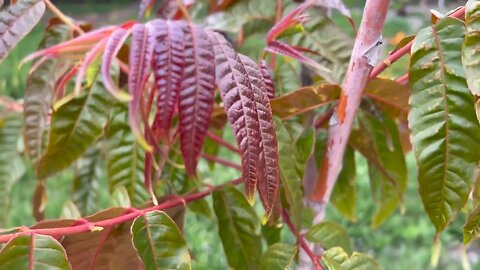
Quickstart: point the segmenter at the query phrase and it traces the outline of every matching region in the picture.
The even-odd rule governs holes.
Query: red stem
[[[406,44],[401,48],[392,53],[392,54],[374,68],[371,73],[369,78],[370,80],[374,79],[392,64],[406,54],[410,52],[413,42],[414,41],[410,41],[410,42]],[[465,14],[465,7],[460,7],[460,8],[448,16],[451,17],[458,18],[460,19],[464,18]]]
[[[323,268],[320,263],[321,256],[319,256],[315,255],[306,242],[303,236],[304,235],[299,235],[297,229],[293,223],[292,222],[285,208],[282,212],[282,217],[284,221],[287,225],[292,233],[296,236],[298,243],[298,244],[305,252],[310,258],[314,264],[316,270],[323,270]]]
[[[235,163],[219,158],[218,157],[203,153],[202,152],[201,156],[206,159],[220,164],[237,170],[242,171],[242,167],[239,165]]]
[[[231,144],[227,142],[220,137],[213,133],[214,132],[208,131],[207,132],[207,136],[214,141],[220,145],[221,145],[230,150],[236,153],[240,153],[239,149]]]
[[[149,212],[157,210],[165,210],[180,205],[198,200],[208,196],[214,191],[218,190],[228,185],[237,185],[243,183],[242,179],[236,179],[221,185],[209,187],[207,190],[182,197],[178,197],[162,203],[158,205],[143,209],[129,208],[124,215],[96,222],[89,222],[84,219],[77,220],[72,226],[40,229],[18,228],[18,232],[0,235],[0,243],[4,243],[20,235],[28,235],[32,233],[57,237],[92,231],[91,229],[111,227],[134,219],[137,217]]]

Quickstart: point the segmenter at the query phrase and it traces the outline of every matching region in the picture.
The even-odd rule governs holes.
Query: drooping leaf
[[[139,270],[144,268],[131,240],[132,236],[130,229],[132,222],[127,222],[116,226],[100,229],[68,236],[64,237],[61,243],[64,246],[73,269],[121,270]],[[125,213],[126,210],[122,208],[112,208],[85,218],[90,222],[95,222],[116,217]]]
[[[108,37],[102,59],[101,72],[103,80],[106,90],[110,92],[113,96],[120,100],[128,101],[131,97],[127,94],[119,90],[113,81],[111,75],[110,75],[112,63],[117,56],[129,35],[129,31],[123,28],[118,28]]]
[[[85,156],[77,161],[75,174],[73,182],[72,193],[72,199],[75,204],[83,215],[88,214],[93,214],[99,207],[98,203],[99,193],[98,194],[100,177],[102,173],[99,165],[101,162],[100,150],[96,147],[92,147],[86,152]]]
[[[480,158],[480,147],[478,140],[480,133],[479,125],[473,108],[474,102],[466,83],[461,61],[461,48],[463,41],[464,26],[461,21],[450,18],[444,18],[432,27],[426,28],[420,31],[413,44],[409,75],[412,92],[410,103],[412,107],[409,116],[409,125],[411,132],[412,143],[418,166],[418,174],[420,193],[426,210],[438,232],[442,231],[467,201],[478,162]]]
[[[319,86],[302,88],[301,88],[293,92],[283,95],[272,100],[271,103],[273,114],[283,119],[287,119],[297,115],[328,104],[337,100],[340,94],[341,88],[337,85],[323,84]]]
[[[24,142],[27,153],[33,164],[37,164],[43,153],[46,139],[45,138],[48,121],[49,111],[51,107],[55,83],[62,74],[61,62],[56,57],[45,61],[35,70],[27,78],[24,97],[24,119],[25,123],[24,132]],[[71,31],[69,26],[62,24],[56,24],[47,29],[39,48],[46,48],[65,41],[71,38]]]
[[[11,5],[0,12],[0,64],[6,58],[9,53],[24,36],[29,33],[42,17],[45,10],[45,5],[43,1],[31,0],[20,0],[16,3]]]
[[[187,245],[177,226],[173,221],[166,213],[158,211],[153,211],[146,214],[135,219],[131,229],[133,236],[133,242],[145,266],[145,269],[191,269],[191,260]]]
[[[336,184],[332,192],[332,195],[330,199],[331,204],[335,207],[335,209],[339,212],[345,217],[353,221],[357,220],[356,219],[356,190],[355,186],[356,170],[355,153],[351,147],[347,147],[344,157],[343,167]]]
[[[462,49],[462,60],[469,89],[475,95],[480,96],[480,79],[478,78],[478,74],[480,70],[478,67],[480,62],[480,38],[478,35],[478,31],[480,31],[480,2],[469,0],[465,6],[465,17],[466,31]]]
[[[259,160],[260,150],[260,142],[261,138],[259,132],[260,128],[258,118],[255,101],[255,96],[249,76],[246,76],[246,70],[238,55],[224,38],[220,34],[214,33],[210,37],[214,46],[216,67],[216,78],[217,84],[221,90],[222,99],[224,103],[225,111],[233,130],[240,149],[242,164],[242,177],[245,184],[245,192],[249,201],[253,201],[253,196],[256,189],[257,181],[257,168]]]
[[[185,67],[181,84],[180,97],[178,101],[179,115],[179,126],[181,149],[187,174],[190,175],[195,175],[196,168],[209,124],[214,105],[215,73],[215,58],[213,48],[206,32],[201,28],[191,24],[185,26]]]
[[[176,108],[182,81],[183,70],[185,63],[185,56],[184,31],[181,24],[168,21],[156,20],[151,23],[155,29],[155,38],[157,42],[154,47],[153,62],[152,66],[158,93],[157,102],[157,111],[153,128],[159,132],[162,138],[170,140],[170,131],[173,115]]]
[[[258,269],[260,265],[261,247],[261,240],[258,234],[259,220],[255,212],[250,206],[243,195],[233,187],[228,187],[213,192],[213,204],[215,213],[217,217],[219,234],[227,259],[229,266],[235,269]]]
[[[145,150],[150,151],[152,150],[152,146],[148,144],[143,135],[141,128],[141,100],[143,99],[144,87],[149,74],[150,65],[151,65],[155,40],[153,22],[145,24],[135,24],[132,29],[132,42],[129,57],[130,73],[129,71],[128,81],[129,89],[132,99],[129,104],[129,121],[132,132],[139,143]]]
[[[53,237],[35,234],[27,235],[18,236],[11,240],[4,246],[0,252],[0,270],[23,269],[51,269],[68,270],[72,269],[68,260],[64,249]]]
[[[309,229],[305,236],[309,241],[319,244],[322,248],[326,250],[335,247],[340,247],[348,253],[351,253],[351,241],[346,231],[343,227],[336,223],[331,221],[325,221],[320,223],[319,223]]]
[[[273,121],[272,110],[268,99],[266,86],[263,82],[261,72],[258,67],[253,61],[244,55],[240,55],[240,60],[246,68],[246,71],[254,91],[256,107],[258,117],[260,138],[260,157],[258,167],[258,179],[257,186],[262,203],[266,211],[266,218],[268,218],[273,210],[273,206],[277,196],[277,192],[279,184],[278,144],[274,125]]]
[[[83,93],[78,97],[71,100],[60,107],[52,116],[48,147],[38,163],[37,174],[38,178],[45,178],[53,175],[61,171],[69,166],[83,154],[87,151],[88,147],[101,136],[113,103],[110,97],[106,96],[103,86],[100,83],[96,82],[91,85],[89,89]]]
[[[130,198],[134,206],[140,206],[150,198],[144,187],[144,150],[135,139],[131,132],[129,127],[125,108],[119,106],[114,110],[113,117],[109,126],[107,146],[108,146],[107,159],[108,174],[110,190],[112,193],[118,186],[124,186],[127,190]]]
[[[20,113],[5,111],[0,106],[0,210],[4,213],[0,217],[0,226],[5,226],[5,223],[8,217],[11,193],[11,189],[15,182],[24,174],[25,170],[22,160],[17,149],[18,141],[20,137],[22,125],[22,117]]]
[[[361,114],[360,118],[363,125],[359,128],[368,132],[368,136],[372,139],[373,149],[371,147],[370,151],[375,153],[378,157],[379,164],[373,164],[376,162],[369,162],[369,169],[370,183],[373,199],[376,205],[376,210],[372,219],[372,227],[377,228],[391,215],[401,201],[406,190],[407,184],[407,169],[396,123],[386,115],[376,117],[371,115]]]
[[[334,247],[324,252],[322,259],[330,270],[381,270],[382,268],[372,257],[366,254],[355,252],[350,256],[340,247]]]
[[[264,254],[263,257],[261,270],[284,270],[289,268],[297,252],[297,247],[290,245],[281,243],[277,243],[270,246]]]
[[[282,185],[289,208],[292,221],[299,229],[302,222],[302,218],[304,206],[303,201],[303,192],[302,181],[307,159],[312,154],[315,140],[314,133],[312,130],[303,131],[303,127],[293,123],[282,123],[277,117],[276,123],[279,145],[280,171]],[[299,150],[303,148],[303,152]]]

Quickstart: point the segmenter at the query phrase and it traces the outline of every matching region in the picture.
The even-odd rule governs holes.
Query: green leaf
[[[361,130],[368,132],[367,136],[371,138],[373,146],[369,151],[374,153],[378,158],[379,164],[373,164],[377,161],[371,162],[368,164],[372,196],[376,206],[375,212],[373,216],[371,226],[377,228],[394,212],[398,205],[402,200],[407,187],[407,168],[397,126],[395,122],[386,115],[379,112],[373,112],[379,115],[373,115],[364,113],[360,114]]]
[[[260,265],[261,247],[261,240],[258,233],[259,225],[259,220],[255,212],[249,204],[241,192],[232,187],[227,187],[221,190],[214,191],[212,195],[214,210],[217,217],[219,234],[227,259],[229,266],[235,269],[258,269]]]
[[[109,203],[111,207],[122,207],[127,208],[131,207],[131,202],[126,188],[122,186],[118,186],[120,187],[115,188],[110,198],[110,203]]]
[[[4,111],[0,107],[0,210],[2,214],[0,217],[0,227],[5,225],[10,207],[10,195],[12,187],[17,180],[24,174],[25,170],[22,160],[17,149],[18,141],[20,137],[22,125],[22,117],[20,113]]]
[[[23,269],[55,269],[64,270],[71,269],[70,263],[68,262],[65,251],[61,245],[53,237],[35,234],[29,235],[31,236],[24,235],[16,237],[7,243],[7,244],[0,252],[0,270]]]
[[[431,220],[438,232],[443,231],[448,224],[465,204],[469,195],[477,164],[480,158],[480,147],[478,141],[480,137],[480,129],[475,115],[473,98],[467,86],[461,61],[461,51],[464,29],[463,22],[450,18],[441,19],[434,27],[425,28],[419,32],[413,45],[409,76],[412,89],[412,95],[410,101],[412,107],[409,116],[409,124],[411,132],[412,143],[418,166],[419,189],[424,206]]]
[[[477,35],[480,30],[480,1],[475,1],[469,0],[465,6],[465,17],[466,31],[462,49],[462,60],[468,85],[471,92],[475,95],[480,96],[480,79],[478,75],[480,71],[480,36]]]
[[[334,187],[330,201],[337,211],[347,218],[352,221],[356,221],[356,189],[355,184],[356,172],[355,153],[351,147],[347,147],[344,157],[343,167],[337,182]]]
[[[60,61],[56,58],[51,58],[44,62],[28,76],[25,89],[24,106],[24,119],[25,123],[24,132],[24,141],[27,152],[33,164],[37,164],[45,149],[48,123],[49,111],[51,109],[55,83],[63,73],[65,68],[65,61]],[[69,26],[62,24],[56,24],[48,28],[40,44],[39,49],[43,49],[64,42],[72,37],[72,32]]]
[[[323,263],[324,261],[329,270],[381,270],[382,268],[371,256],[364,254],[355,252],[349,257],[347,253],[343,249],[339,247],[335,247],[325,251],[322,257]]]
[[[275,17],[276,1],[272,0],[257,1],[253,0],[248,0],[244,1],[238,1],[226,10],[222,12],[214,13],[207,18],[207,26],[216,30],[224,31],[232,33],[239,33],[246,24],[258,21],[266,21],[271,22]]]
[[[134,206],[140,206],[150,198],[144,186],[144,164],[145,152],[135,139],[129,127],[126,108],[118,106],[114,111],[113,118],[111,121],[108,132],[108,139],[107,143],[108,147],[107,155],[108,173],[110,191],[113,192],[117,187],[121,186],[125,187]]]
[[[132,243],[132,235],[130,231],[132,222],[130,221],[119,225],[91,231],[67,236],[62,239],[62,243],[67,253],[69,261],[74,269],[119,270],[139,270],[144,269],[143,265]],[[111,208],[85,218],[90,222],[95,222],[120,216],[127,211],[123,208]],[[70,224],[55,224],[47,227],[71,226],[75,221]]]
[[[317,53],[318,54],[312,54],[312,58],[326,68],[332,71],[331,73],[321,73],[320,75],[330,83],[339,83],[342,81],[349,62],[352,49],[354,43],[351,37],[344,32],[343,29],[334,24],[330,19],[325,16],[321,16],[316,10],[314,17],[305,24],[303,32],[295,36],[292,43],[295,45],[308,49]]]
[[[39,21],[43,15],[45,10],[45,5],[43,1],[31,0],[18,0],[15,4],[11,5],[0,12],[0,22],[1,26],[0,33],[0,41],[2,45],[0,49],[0,64],[7,57],[9,53],[17,44],[21,40],[28,34]]]
[[[64,203],[60,217],[63,219],[78,219],[82,218],[82,217],[79,210],[76,206],[72,201],[69,200]]]
[[[91,88],[84,91],[80,96],[69,101],[52,114],[51,128],[47,150],[40,160],[37,169],[37,176],[40,178],[45,178],[53,175],[68,167],[83,154],[87,151],[88,147],[92,145],[102,134],[110,112],[113,102],[111,98],[101,84],[97,82],[92,84]]]
[[[98,210],[99,188],[100,178],[102,173],[100,165],[101,163],[100,150],[95,147],[91,147],[83,157],[77,161],[72,191],[72,199],[75,204],[83,215],[87,214],[91,214]]]
[[[476,239],[480,236],[480,207],[478,206],[475,208],[468,214],[466,223],[463,228],[463,244],[467,244]]]
[[[134,222],[131,229],[133,236],[133,242],[144,264],[146,269],[191,269],[191,260],[187,245],[177,226],[173,221],[166,213],[158,211],[154,211],[145,214],[144,216],[137,217]]]
[[[272,224],[268,223],[262,226],[261,227],[261,233],[263,237],[266,241],[268,245],[272,245],[276,243],[280,242],[282,229],[283,228],[282,224]]]
[[[275,90],[277,97],[300,88],[302,86],[302,82],[300,70],[300,62],[290,59],[286,57],[281,57],[277,56],[277,62],[273,71],[273,77],[275,81]]]
[[[340,247],[348,253],[351,253],[351,241],[346,231],[343,227],[336,223],[331,221],[325,221],[315,225],[306,233],[305,237],[311,242],[318,243],[324,250],[329,249],[335,247]]]
[[[304,131],[301,125],[295,123],[283,122],[276,118],[275,121],[277,132],[277,136],[279,143],[280,176],[281,176],[282,185],[289,208],[292,221],[299,229],[302,222],[303,206],[303,190],[302,181],[307,159],[313,152],[315,141],[315,135],[312,129],[308,129]]]
[[[341,89],[338,85],[327,84],[323,84],[318,86],[301,88],[295,91],[271,100],[271,104],[274,115],[284,119],[288,119],[294,116],[320,107],[338,100]]]
[[[267,250],[262,257],[262,270],[284,270],[289,268],[297,252],[297,247],[290,245],[281,243],[277,243],[270,246]]]

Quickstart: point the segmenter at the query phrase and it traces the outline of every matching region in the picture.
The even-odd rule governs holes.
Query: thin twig
[[[236,153],[240,153],[239,149],[231,144],[227,142],[217,135],[210,131],[207,131],[207,136],[218,144],[223,146],[231,151],[235,152]]]
[[[229,185],[237,185],[243,183],[242,179],[236,179],[220,185],[210,187],[204,191],[172,199],[154,206],[143,209],[139,209],[133,208],[127,209],[125,213],[119,216],[95,222],[89,222],[82,218],[74,222],[72,226],[37,229],[32,229],[25,227],[17,228],[17,232],[0,235],[0,243],[5,243],[18,236],[23,235],[28,235],[32,233],[51,236],[58,237],[82,233],[91,231],[93,228],[98,229],[105,228],[121,224],[134,219],[137,217],[152,211],[169,209],[182,204],[192,202],[208,196],[213,192]]]
[[[225,166],[231,168],[241,171],[242,169],[243,168],[239,165],[235,163],[219,158],[218,157],[203,153],[200,155],[205,159]]]
[[[314,264],[316,270],[323,270],[323,268],[320,263],[321,256],[319,256],[315,255],[306,242],[303,236],[298,233],[297,229],[293,223],[292,222],[285,208],[282,212],[282,217],[284,221],[287,225],[290,230],[295,236],[297,239],[298,244],[305,252],[310,258]]]
[[[387,57],[387,58],[375,67],[372,71],[369,78],[370,80],[374,79],[392,64],[401,58],[401,57],[410,52],[411,48],[413,44],[413,41],[410,41],[410,42],[406,44],[401,48],[400,48]],[[448,16],[451,17],[457,18],[461,19],[464,18],[465,14],[465,7],[462,7],[457,10]]]
[[[51,2],[50,0],[43,0],[47,7],[64,23],[72,28],[72,29],[80,34],[84,34],[84,31],[78,26],[74,23],[73,23],[71,19],[70,19],[52,3]]]

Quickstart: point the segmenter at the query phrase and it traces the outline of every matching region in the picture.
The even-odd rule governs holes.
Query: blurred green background
[[[346,221],[330,206],[327,212],[327,219],[335,220],[345,226],[354,242],[355,249],[373,255],[385,269],[392,270],[419,269],[432,269],[430,265],[434,229],[424,212],[417,189],[416,175],[413,156],[409,155],[408,160],[410,174],[408,191],[405,197],[403,207],[380,228],[374,230],[370,228],[370,218],[374,210],[374,205],[370,197],[370,188],[365,160],[357,155],[357,222]],[[188,213],[185,224],[185,236],[194,254],[195,261],[192,269],[222,269],[226,264],[219,238],[216,233],[216,220]],[[86,21],[94,21],[99,25],[136,17],[137,2],[131,5],[124,5],[133,1],[97,1],[86,0],[84,1],[55,1],[65,13]],[[22,58],[36,49],[42,35],[43,27],[39,26],[25,38],[0,67],[0,95],[7,95],[18,99],[22,98],[29,65],[18,67]],[[428,8],[418,8],[419,1],[400,1],[393,3],[394,8],[401,10],[403,3],[409,3],[407,17],[399,17],[394,9],[387,22],[384,35],[385,39],[394,39],[400,31],[406,35],[413,34],[422,26],[428,25],[429,19]],[[33,224],[31,200],[35,184],[34,173],[30,169],[14,187],[12,194],[13,198],[9,226],[29,225]],[[435,269],[461,269],[461,256],[462,226],[466,215],[462,214],[441,237],[442,249],[438,267]],[[45,215],[49,218],[58,218],[64,203],[69,197],[72,183],[72,172],[66,172],[47,182],[48,198]],[[200,175],[206,177],[213,183],[220,183],[238,177],[238,172],[218,166],[212,173],[206,164],[200,163]],[[345,2],[351,9],[355,20],[359,22],[364,1],[346,0]],[[478,246],[474,244],[469,249],[469,257],[472,269],[480,269]],[[389,73],[391,75],[401,75],[408,60],[404,59],[393,66]],[[101,200],[102,206],[108,207],[107,181],[104,176]],[[334,20],[346,29],[350,29],[346,20],[334,13]],[[228,152],[222,150],[219,155],[232,161],[237,159]],[[293,239],[285,229],[284,238],[292,243]],[[450,5],[461,4],[466,1],[446,1]],[[232,135],[228,131],[225,137],[231,141]],[[434,6],[428,6],[434,9],[437,1],[428,1]]]

